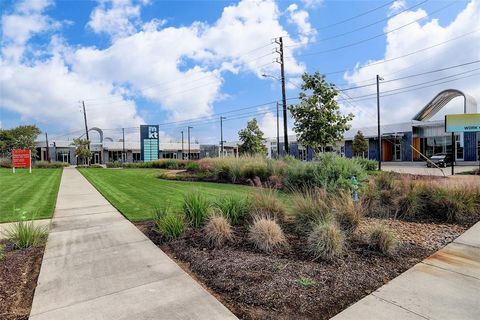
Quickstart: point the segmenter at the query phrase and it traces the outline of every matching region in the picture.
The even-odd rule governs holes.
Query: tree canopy
[[[73,144],[76,148],[75,152],[78,158],[82,160],[84,165],[85,164],[89,164],[90,160],[92,156],[92,152],[89,149],[89,142],[87,139],[77,138],[73,140]]]
[[[246,128],[241,130],[238,132],[240,141],[243,141],[239,146],[239,152],[242,154],[251,154],[249,155],[258,154],[266,155],[267,149],[264,144],[266,140],[264,137],[264,133],[261,131],[255,118],[254,118],[248,122]]]
[[[288,107],[294,121],[294,130],[297,135],[297,139],[302,145],[312,147],[317,153],[330,144],[334,144],[342,139],[344,132],[350,129],[349,121],[353,119],[353,114],[341,115],[340,108],[336,100],[338,93],[334,85],[329,83],[325,80],[325,76],[316,71],[312,76],[305,72],[302,76],[303,83],[299,95],[300,103]]]
[[[41,132],[39,128],[35,125],[22,125],[14,128],[8,129],[0,129],[0,156],[10,158],[12,149],[31,149],[32,158],[36,154],[35,145],[35,141],[37,137]]]
[[[364,157],[365,155],[368,151],[368,142],[361,131],[358,131],[355,136],[352,145],[353,152],[354,156],[359,156]]]

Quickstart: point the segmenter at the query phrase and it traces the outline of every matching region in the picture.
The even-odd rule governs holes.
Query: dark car
[[[427,167],[433,167],[432,162],[439,167],[446,167],[452,165],[453,161],[453,158],[451,154],[447,154],[441,153],[443,154],[436,154],[431,157],[430,156],[430,161],[427,161]]]

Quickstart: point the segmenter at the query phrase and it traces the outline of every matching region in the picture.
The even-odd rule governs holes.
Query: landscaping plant
[[[329,201],[330,205],[333,210],[333,214],[341,229],[346,232],[349,233],[353,232],[358,226],[362,215],[361,211],[360,204],[355,204],[353,200],[352,196],[348,191],[340,190],[337,194],[331,195]]]
[[[252,199],[252,210],[254,215],[267,216],[276,219],[280,221],[287,221],[287,211],[283,202],[279,199],[277,195],[277,191],[270,189],[263,189],[253,195]]]
[[[24,249],[32,246],[36,246],[36,247],[44,245],[48,234],[48,230],[46,226],[35,225],[33,220],[29,221],[22,221],[15,223],[3,232],[4,236],[14,244],[15,248],[20,249]]]
[[[297,232],[307,234],[312,228],[312,226],[319,222],[327,222],[333,220],[332,211],[328,202],[327,193],[321,189],[308,189],[303,192],[295,192],[292,197],[293,206],[292,213],[294,225]]]
[[[218,214],[215,214],[209,217],[207,224],[204,226],[205,237],[208,243],[213,246],[218,248],[222,246],[227,242],[233,239],[233,232],[230,224],[228,220],[223,216]]]
[[[154,213],[154,220],[155,226],[154,230],[159,233],[167,239],[171,240],[180,236],[184,232],[185,228],[184,218],[182,214],[175,213],[170,211],[167,206],[159,208],[155,208]]]
[[[265,252],[270,252],[275,249],[281,247],[285,246],[287,243],[286,238],[280,226],[273,218],[267,217],[258,216],[254,218],[253,223],[250,227],[249,232],[249,238],[251,242],[255,245],[255,247]]]
[[[384,254],[390,254],[396,248],[397,242],[394,234],[392,230],[382,223],[378,223],[372,228],[369,233],[369,246],[374,249]]]
[[[198,227],[202,225],[205,219],[207,218],[209,209],[211,206],[211,204],[204,196],[196,192],[191,193],[187,193],[184,197],[183,204],[183,211],[190,225],[194,227]]]
[[[232,224],[237,224],[238,220],[243,218],[249,213],[250,207],[248,200],[246,197],[239,196],[235,196],[227,196],[220,199],[215,203],[215,205],[229,221]]]
[[[308,248],[310,252],[313,256],[315,260],[320,258],[325,259],[329,259],[340,256],[343,252],[344,249],[345,237],[341,229],[337,225],[336,223],[332,222],[323,221],[315,224],[312,230],[309,234],[308,239]]]

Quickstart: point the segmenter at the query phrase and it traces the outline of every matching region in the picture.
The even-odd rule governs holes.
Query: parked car
[[[440,154],[436,154],[431,157],[430,156],[430,161],[427,161],[427,167],[433,167],[432,162],[436,164],[439,167],[444,167],[451,166],[453,162],[453,158],[451,154],[448,154],[442,153]]]

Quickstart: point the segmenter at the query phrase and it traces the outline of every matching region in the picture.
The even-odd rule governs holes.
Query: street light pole
[[[188,151],[187,160],[190,160],[191,151],[190,138],[190,130],[194,127],[188,126]]]
[[[381,165],[382,151],[381,140],[380,119],[380,99],[379,84],[380,80],[384,80],[378,75],[376,75],[376,79],[377,97],[377,132],[378,138],[377,136],[378,143],[377,147],[378,151],[377,160],[378,158],[378,170],[381,171]]]
[[[222,116],[220,118],[221,139],[221,142],[220,140],[221,146],[221,157],[225,156],[224,155],[224,147],[223,130],[223,120],[227,118]]]
[[[277,144],[277,159],[281,158],[280,157],[280,148],[279,131],[279,104],[277,100],[276,105],[276,116],[277,134],[276,140]]]
[[[123,127],[122,129],[122,163],[126,162],[125,145],[125,131]]]
[[[182,151],[181,155],[181,159],[184,160],[184,132],[182,129],[181,134],[182,138],[181,141]]]

